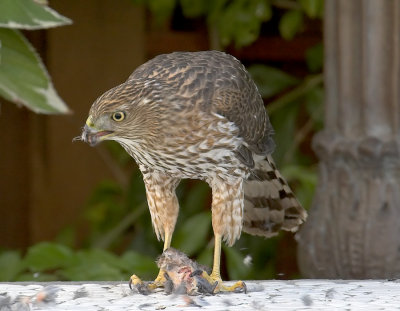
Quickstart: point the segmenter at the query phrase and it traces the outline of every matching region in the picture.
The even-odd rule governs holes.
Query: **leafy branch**
[[[71,24],[72,21],[46,6],[31,0],[1,0],[0,6],[0,96],[18,105],[23,105],[32,110],[39,113],[68,113],[69,109],[59,96],[54,88],[49,75],[43,63],[33,47],[19,30],[32,30],[43,29]]]

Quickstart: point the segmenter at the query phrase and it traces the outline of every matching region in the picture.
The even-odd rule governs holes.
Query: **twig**
[[[294,101],[304,95],[312,89],[318,85],[322,84],[323,80],[323,74],[316,74],[318,75],[311,76],[307,78],[301,83],[296,87],[289,92],[282,96],[276,100],[268,103],[267,108],[268,114],[272,114],[276,111],[282,108],[286,105]]]
[[[213,23],[210,22],[208,28],[208,34],[210,49],[213,50],[217,50],[222,51],[222,48],[220,40],[219,32],[217,26]]]
[[[291,157],[292,157],[294,152],[301,143],[305,138],[311,131],[313,127],[313,119],[309,118],[305,124],[298,130],[294,138],[294,142],[286,152],[283,158],[283,162],[285,162],[289,161]]]
[[[139,217],[146,211],[147,205],[146,203],[142,203],[135,208],[135,210],[123,217],[122,221],[104,235],[98,239],[93,243],[93,247],[98,248],[105,249],[109,247],[112,243],[114,241]]]
[[[126,173],[116,162],[112,157],[108,151],[102,146],[99,147],[95,149],[109,168],[112,174],[117,181],[123,188],[127,188],[129,184],[129,177]]]

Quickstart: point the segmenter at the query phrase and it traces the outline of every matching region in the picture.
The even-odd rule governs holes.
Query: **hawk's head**
[[[114,140],[120,142],[134,141],[138,142],[152,136],[157,122],[154,121],[157,115],[151,100],[143,97],[139,85],[132,83],[124,83],[108,91],[99,97],[93,104],[91,108],[81,136],[81,139],[93,146],[104,140]]]

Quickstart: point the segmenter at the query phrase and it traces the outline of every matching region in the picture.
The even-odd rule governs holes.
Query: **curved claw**
[[[218,276],[213,275],[213,274],[209,275],[205,272],[204,271],[202,275],[204,279],[205,279],[213,286],[217,283],[213,291],[214,294],[220,292],[242,292],[247,293],[247,287],[244,281],[238,281],[237,282],[230,286],[228,286],[224,285],[222,279]]]
[[[130,277],[129,282],[129,288],[132,290],[136,289],[142,294],[146,295],[157,288],[162,287],[164,286],[166,282],[165,273],[163,270],[160,270],[159,274],[153,282],[144,282],[136,275],[135,274]]]
[[[133,286],[131,285],[134,285],[136,287],[139,285],[143,284],[142,280],[137,276],[136,275],[132,275],[130,278],[129,283],[129,287],[132,291],[133,290]]]
[[[220,284],[219,285],[219,291],[224,292],[241,292],[243,291],[246,295],[247,291],[247,287],[244,281],[238,281],[237,282],[230,286],[223,285],[222,283]]]
[[[247,293],[247,287],[245,283],[246,282],[241,281],[237,281],[236,283],[231,286],[227,286],[221,285],[226,289],[221,291],[228,291],[241,292],[243,291],[246,295]]]

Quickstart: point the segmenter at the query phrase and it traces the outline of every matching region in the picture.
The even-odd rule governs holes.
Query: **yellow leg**
[[[206,272],[203,272],[203,277],[211,284],[215,284],[215,282],[219,282],[214,291],[214,292],[227,291],[236,291],[238,288],[246,292],[246,286],[243,281],[239,281],[234,284],[230,286],[224,286],[220,274],[220,269],[221,247],[221,235],[215,234],[214,258],[212,272],[209,276]]]
[[[152,289],[163,286],[166,280],[165,277],[165,271],[162,269],[161,268],[155,280],[150,285],[149,283],[149,288]],[[169,231],[166,231],[165,233],[163,251],[164,251],[170,247],[172,236]]]
[[[166,231],[165,234],[164,240],[164,244],[163,251],[164,251],[169,248],[171,243],[172,235],[169,231]]]
[[[221,248],[221,236],[219,235],[215,235],[215,243],[214,250],[213,267],[212,272],[210,276],[210,277],[217,281],[217,280],[221,280],[220,272],[220,268]]]
[[[165,271],[162,269],[160,269],[158,274],[155,280],[147,285],[148,289],[152,290],[159,287],[163,287],[166,281],[165,276]],[[172,235],[169,231],[165,231],[164,242],[163,251],[164,251],[169,248],[171,243]],[[136,286],[136,285],[141,284],[143,283],[141,279],[137,276],[133,274],[130,278],[129,284],[130,288],[132,284]]]

